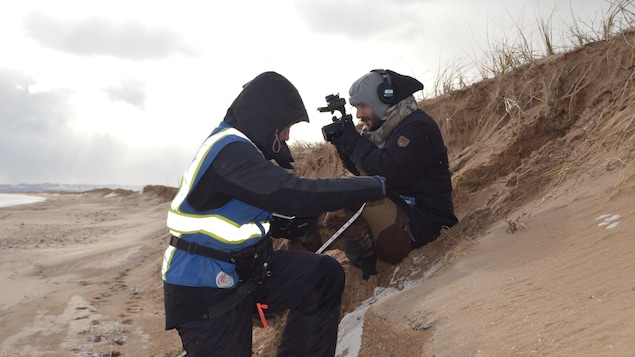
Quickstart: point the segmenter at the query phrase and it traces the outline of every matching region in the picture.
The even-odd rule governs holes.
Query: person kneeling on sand
[[[331,142],[336,147],[345,166],[350,172],[361,175],[380,175],[386,178],[387,194],[385,199],[366,203],[359,218],[341,234],[344,250],[352,265],[362,269],[364,280],[377,273],[376,259],[392,264],[398,264],[414,249],[431,242],[439,236],[442,228],[454,226],[458,221],[453,210],[451,176],[449,169],[447,150],[439,128],[435,121],[418,106],[413,94],[423,88],[423,84],[414,78],[388,70],[373,70],[355,81],[350,88],[350,104],[356,108],[356,116],[363,124],[361,135],[354,128],[340,125],[341,130]],[[325,226],[335,229],[341,227],[360,207],[328,213],[325,219]]]

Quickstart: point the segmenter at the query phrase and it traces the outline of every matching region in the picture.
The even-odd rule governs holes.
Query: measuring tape
[[[320,254],[336,239],[359,217],[362,212],[364,208],[366,203],[364,203],[355,214],[336,231],[315,253]]]

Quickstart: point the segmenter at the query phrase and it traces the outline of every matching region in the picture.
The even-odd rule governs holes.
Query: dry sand
[[[158,195],[104,190],[80,194],[37,194],[47,201],[26,205],[0,208],[0,227],[2,234],[0,241],[0,275],[3,288],[0,292],[0,356],[175,356],[180,349],[177,335],[163,330],[162,288],[159,270],[166,237],[165,221],[167,205]]]
[[[347,272],[347,284],[342,307],[344,329],[359,326],[359,343],[349,333],[337,349],[342,356],[635,356],[635,224],[634,220],[635,176],[634,33],[628,31],[613,39],[593,44],[567,54],[550,57],[505,75],[420,104],[440,123],[449,151],[459,225],[444,232],[438,240],[415,251],[398,266],[379,264],[379,275],[363,282],[359,271],[350,267],[340,249],[326,251],[339,260]],[[176,331],[164,331],[160,264],[167,241],[165,219],[169,192],[136,193],[104,190],[80,194],[43,194],[47,201],[28,205],[0,208],[0,273],[3,289],[0,293],[0,356],[176,356],[182,351]],[[332,149],[326,145],[298,155],[297,173],[313,177],[333,177],[343,172]],[[254,355],[273,356],[284,317],[270,320],[271,328],[254,327]]]

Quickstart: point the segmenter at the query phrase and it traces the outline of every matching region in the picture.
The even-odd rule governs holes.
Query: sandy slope
[[[460,224],[444,232],[438,240],[417,250],[397,266],[378,264],[380,274],[365,282],[337,248],[327,251],[344,265],[348,278],[342,304],[344,338],[337,353],[346,356],[635,356],[635,253],[633,249],[635,180],[635,110],[633,81],[635,64],[635,33],[627,31],[614,39],[593,44],[567,54],[550,57],[503,76],[420,103],[440,124],[449,149],[456,209]],[[0,208],[0,320],[0,356],[175,356],[182,351],[176,331],[163,331],[163,303],[159,268],[167,240],[165,217],[169,192],[154,191],[142,194],[107,190],[81,194],[45,194],[47,201],[24,206]],[[297,173],[313,177],[339,176],[343,171],[331,147],[325,146],[297,155]],[[254,355],[273,356],[284,318],[272,319],[270,329],[254,328]],[[382,292],[394,292],[378,299]]]
[[[580,189],[551,195],[541,202],[520,207],[515,213],[523,215],[521,229],[512,234],[507,223],[501,221],[479,237],[478,242],[462,257],[455,259],[440,272],[423,283],[384,299],[372,306],[366,316],[368,327],[364,332],[366,344],[360,355],[399,356],[393,351],[402,351],[404,355],[441,356],[630,356],[635,354],[635,290],[635,256],[632,233],[635,229],[633,199],[635,192],[632,184],[618,196],[610,199],[606,184],[611,182],[611,177]],[[430,328],[425,331],[416,331],[420,325]],[[401,344],[405,342],[409,346],[405,353]]]

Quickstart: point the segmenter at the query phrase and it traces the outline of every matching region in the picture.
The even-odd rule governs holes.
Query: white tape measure
[[[354,215],[346,222],[314,253],[319,254],[320,254],[336,239],[359,217],[362,212],[364,208],[366,203],[364,203]]]

